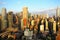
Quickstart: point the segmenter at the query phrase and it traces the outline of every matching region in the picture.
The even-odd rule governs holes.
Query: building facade
[[[2,26],[1,30],[4,30],[7,26],[6,14],[6,8],[2,8]]]
[[[23,7],[23,24],[26,29],[28,18],[28,8],[27,7]]]
[[[58,7],[57,6],[56,12],[56,16],[59,17],[60,15],[60,8]]]
[[[8,23],[9,27],[12,27],[13,25],[13,12],[11,11],[9,12],[8,13]]]

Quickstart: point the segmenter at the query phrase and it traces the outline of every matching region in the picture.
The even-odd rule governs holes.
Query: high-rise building
[[[0,30],[4,30],[7,26],[6,14],[6,8],[2,8],[2,29]]]
[[[2,18],[0,14],[0,31],[1,29],[1,18]]]
[[[23,7],[23,20],[24,18],[28,19],[28,8],[27,7]]]
[[[45,19],[46,23],[46,30],[48,30],[48,23],[47,19]]]
[[[44,30],[44,25],[40,25],[40,32],[42,32],[43,34]]]
[[[29,8],[25,7],[23,9],[23,23],[25,27],[27,26],[28,16],[28,9]]]
[[[7,18],[5,17],[6,15],[6,8],[2,8],[2,18]]]
[[[9,27],[12,27],[13,23],[13,12],[11,11],[9,12],[8,13],[8,21]]]
[[[59,17],[60,15],[60,8],[58,7],[57,6],[56,12],[56,16]]]
[[[53,24],[53,30],[55,34],[56,32],[56,21],[54,21]]]

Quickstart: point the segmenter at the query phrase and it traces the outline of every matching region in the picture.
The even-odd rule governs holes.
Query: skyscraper
[[[28,19],[28,8],[27,7],[23,7],[23,20],[24,18]]]
[[[12,27],[13,23],[13,12],[11,11],[9,12],[8,13],[8,21],[9,27]]]
[[[28,8],[27,7],[23,7],[23,23],[25,27],[27,26],[28,14]]]
[[[55,34],[56,32],[56,21],[54,21],[53,24],[53,30]]]
[[[56,12],[56,16],[59,17],[60,15],[60,8],[58,7],[57,6]]]
[[[1,18],[2,18],[0,14],[0,31],[1,29]]]
[[[6,15],[6,8],[2,8],[2,30],[4,30],[7,26]]]

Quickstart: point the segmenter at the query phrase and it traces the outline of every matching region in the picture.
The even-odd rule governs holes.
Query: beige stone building
[[[6,14],[6,8],[2,8],[2,12],[1,10],[2,14],[2,26],[1,30],[4,30],[7,26]]]
[[[24,18],[28,19],[28,8],[27,7],[23,7],[23,20]]]
[[[28,17],[28,8],[27,7],[23,7],[23,24],[26,28],[27,25]]]
[[[60,8],[58,6],[56,10],[56,15],[57,17],[60,16]]]
[[[9,12],[8,13],[8,21],[9,27],[12,27],[13,23],[13,12],[11,11]]]

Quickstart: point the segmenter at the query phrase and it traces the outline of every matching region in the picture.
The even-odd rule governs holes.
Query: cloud
[[[1,2],[0,0],[0,4],[6,4],[6,2]]]

